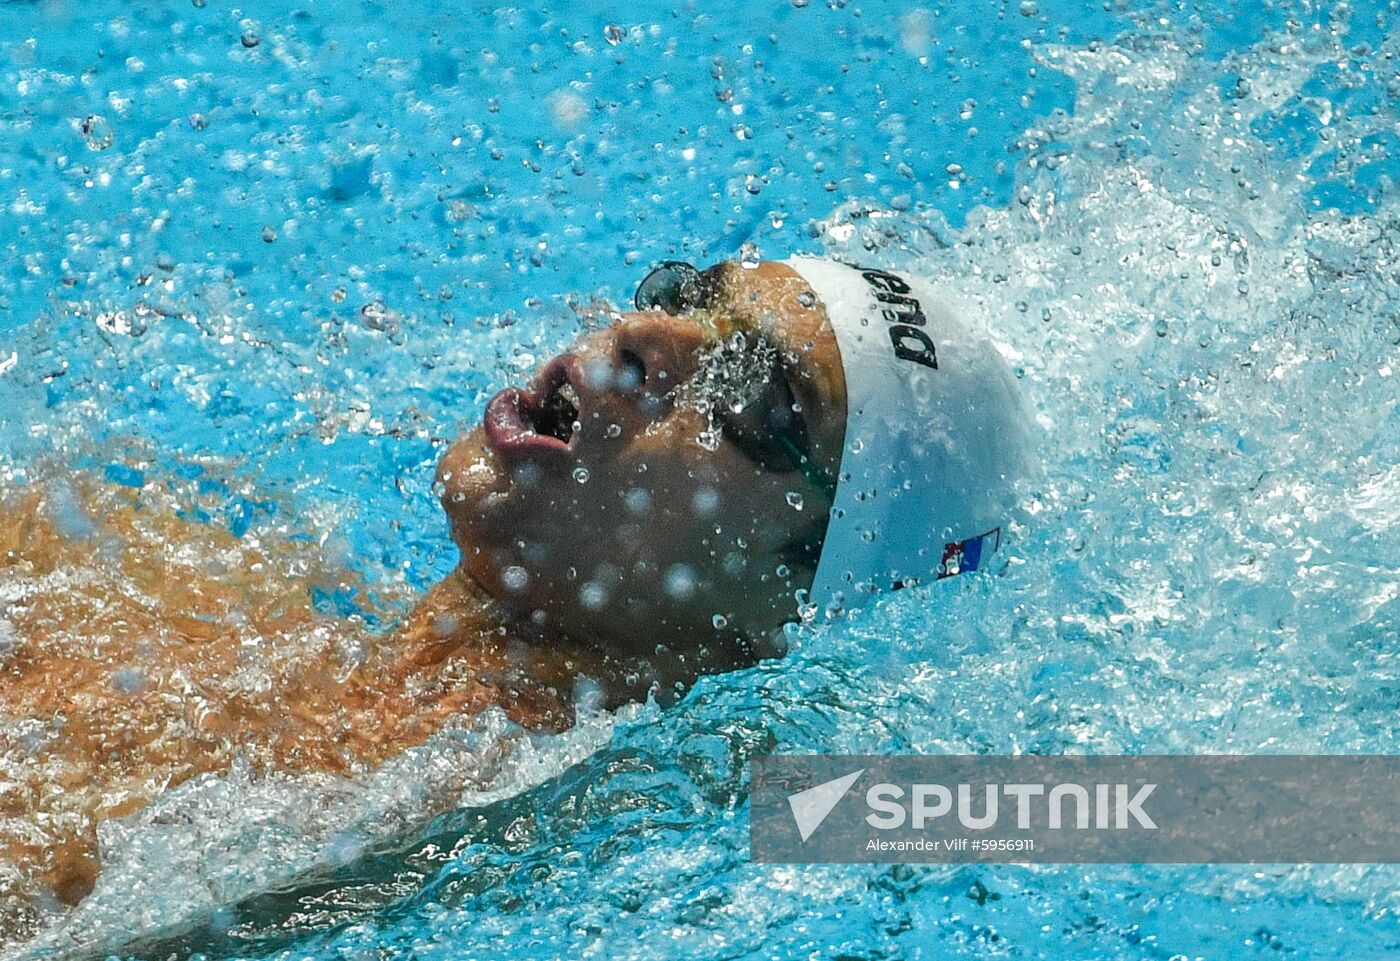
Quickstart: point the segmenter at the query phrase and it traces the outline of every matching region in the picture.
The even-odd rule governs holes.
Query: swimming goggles
[[[765,417],[766,423],[744,426],[743,419],[752,416],[751,403],[738,411],[728,412],[724,404],[717,404],[715,411],[721,429],[750,459],[771,470],[797,470],[813,486],[830,499],[835,498],[836,480],[816,465],[807,452],[807,435],[800,418],[793,417],[787,425],[773,423],[771,417]],[[647,274],[639,285],[634,296],[634,305],[638,311],[659,310],[671,315],[679,315],[700,305],[703,297],[703,285],[700,272],[692,265],[678,261],[664,261]],[[786,406],[795,404],[781,368],[776,368],[769,376],[786,392]]]

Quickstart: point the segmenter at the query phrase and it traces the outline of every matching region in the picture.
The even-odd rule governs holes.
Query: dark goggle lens
[[[645,311],[658,309],[675,316],[698,303],[700,290],[700,272],[693,266],[684,262],[667,261],[652,270],[641,282],[634,297],[636,310]]]
[[[737,412],[729,412],[721,419],[722,430],[749,459],[770,471],[783,472],[798,470],[805,458],[808,443],[804,424],[792,408],[795,402],[790,389],[780,373],[775,371],[761,396]]]

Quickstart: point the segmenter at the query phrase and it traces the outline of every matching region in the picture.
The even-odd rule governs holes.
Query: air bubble
[[[604,36],[607,43],[612,46],[616,46],[626,38],[626,29],[616,24],[607,24],[604,29]]]
[[[575,481],[580,484],[586,484],[590,477],[589,471],[584,467],[580,466],[574,468],[572,472],[572,476]]]
[[[608,438],[613,439],[620,437],[622,432],[620,425],[613,423],[606,428],[605,433]]]
[[[513,565],[505,568],[501,575],[502,585],[511,592],[520,592],[527,586],[529,579],[528,573],[522,566]]]
[[[262,228],[261,235],[261,239],[266,243],[273,243],[277,238],[277,231],[272,225],[266,225]]]
[[[799,511],[803,510],[805,502],[801,494],[793,491],[789,491],[786,496],[786,501],[788,505]]]
[[[715,613],[712,618],[712,623],[715,629],[719,630],[724,628],[729,624],[727,619],[723,614]]]
[[[243,47],[250,49],[257,47],[260,42],[260,37],[254,31],[248,31],[241,35],[240,41]]]

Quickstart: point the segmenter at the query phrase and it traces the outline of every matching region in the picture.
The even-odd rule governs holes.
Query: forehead
[[[701,274],[701,305],[709,322],[720,336],[737,331],[757,334],[785,350],[806,353],[829,341],[834,347],[834,335],[824,309],[813,290],[793,269],[782,263],[766,261],[747,266],[732,262],[718,264]]]

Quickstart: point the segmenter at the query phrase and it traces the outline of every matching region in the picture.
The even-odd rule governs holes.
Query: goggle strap
[[[836,488],[835,482],[826,472],[819,470],[809,457],[799,451],[791,437],[786,434],[779,434],[777,440],[780,446],[793,458],[804,478],[815,487],[822,491],[829,500],[834,500]]]

